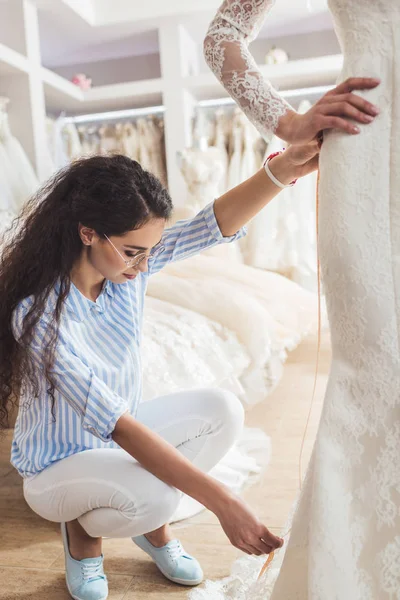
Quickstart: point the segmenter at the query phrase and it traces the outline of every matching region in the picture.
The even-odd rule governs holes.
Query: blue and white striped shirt
[[[51,411],[51,400],[47,391],[47,384],[41,367],[46,335],[59,290],[57,285],[49,295],[45,310],[36,329],[31,345],[32,356],[38,368],[40,388],[38,398],[33,398],[28,388],[22,396],[12,444],[11,462],[24,478],[33,476],[51,464],[72,454],[89,449],[105,447],[117,447],[111,436],[118,418],[127,412],[135,416],[142,392],[142,379],[140,357],[140,343],[143,309],[148,277],[173,261],[187,258],[215,245],[236,240],[246,234],[244,228],[233,236],[224,238],[217,223],[212,202],[192,219],[180,221],[163,232],[165,252],[149,261],[148,272],[140,273],[134,280],[118,285],[107,280],[96,303],[83,296],[73,284],[62,311],[54,366],[52,374],[56,384],[54,418]],[[30,297],[20,303],[14,313],[13,326],[16,339],[21,336],[23,320],[34,300]]]

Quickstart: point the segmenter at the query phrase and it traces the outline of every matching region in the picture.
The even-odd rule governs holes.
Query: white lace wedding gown
[[[380,106],[381,115],[357,137],[333,132],[325,134],[320,163],[320,255],[332,336],[333,360],[320,427],[284,556],[282,551],[274,560],[265,577],[255,583],[261,559],[243,559],[230,579],[194,593],[193,598],[251,600],[394,600],[400,598],[400,370],[399,330],[400,310],[400,149],[398,142],[400,134],[400,7],[398,0],[329,0],[345,58],[341,81],[351,76],[380,76],[381,86],[363,95]],[[209,63],[222,82],[260,131],[275,131],[279,118],[286,112],[286,105],[263,78],[246,48],[273,2],[269,0],[226,0],[210,28],[206,44],[206,55]]]

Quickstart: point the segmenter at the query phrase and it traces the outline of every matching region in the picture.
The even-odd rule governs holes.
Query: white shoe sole
[[[176,583],[183,586],[187,586],[189,587],[196,586],[202,583],[204,578],[202,577],[201,579],[195,580],[184,580],[177,578],[172,577],[165,572],[164,571],[157,563],[155,563],[160,572],[164,575],[164,577],[171,581],[171,582]]]
[[[69,587],[67,579],[66,580],[66,586],[70,595],[73,599],[74,600],[81,600],[83,599],[79,597],[74,595],[71,591]],[[108,596],[108,593],[107,596],[102,597],[100,600],[107,600]]]

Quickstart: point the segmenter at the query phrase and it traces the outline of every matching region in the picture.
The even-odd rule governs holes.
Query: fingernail
[[[360,133],[360,129],[357,127],[355,125],[352,129],[353,133],[356,134]]]
[[[371,111],[374,115],[378,115],[380,113],[380,109],[378,107],[374,106],[371,107]]]
[[[365,115],[365,117],[364,118],[366,122],[372,122],[374,119],[374,117],[369,115]]]

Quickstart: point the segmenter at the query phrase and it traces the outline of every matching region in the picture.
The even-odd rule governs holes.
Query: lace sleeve
[[[204,55],[207,63],[216,76],[231,96],[238,104],[263,137],[268,138],[275,132],[281,116],[291,109],[290,105],[277,93],[268,81],[264,79],[254,59],[249,50],[249,43],[255,39],[262,25],[266,15],[274,4],[276,0],[225,0],[211,23],[204,41]]]

